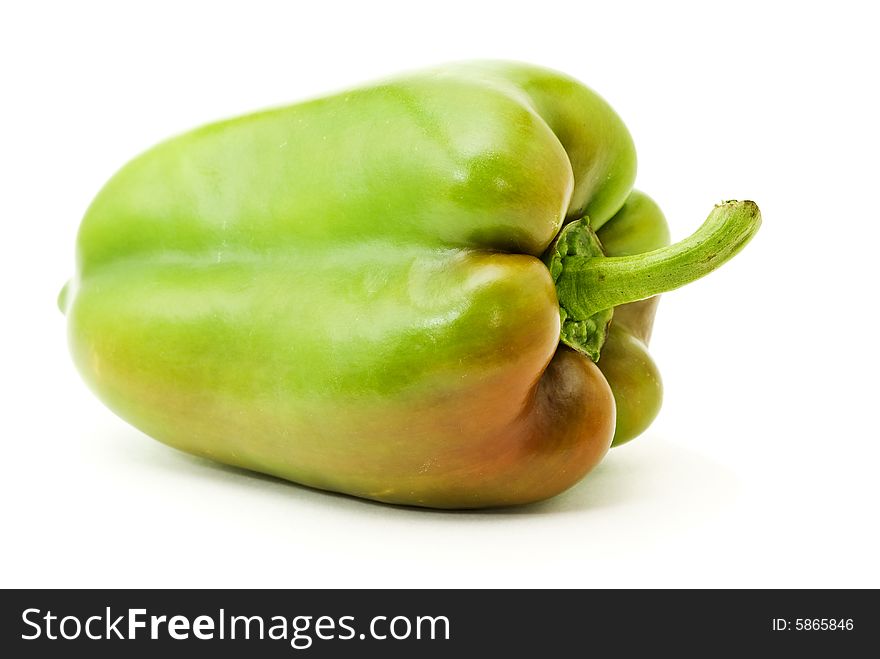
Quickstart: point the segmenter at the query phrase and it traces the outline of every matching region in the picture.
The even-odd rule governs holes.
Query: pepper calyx
[[[584,354],[594,361],[598,361],[613,314],[613,307],[586,314],[576,305],[569,306],[565,302],[575,297],[575,292],[566,289],[576,283],[572,278],[562,277],[571,259],[581,261],[585,259],[601,258],[605,256],[600,240],[591,227],[589,218],[585,216],[564,226],[542,258],[549,270],[557,291],[560,308],[560,340],[566,345]]]

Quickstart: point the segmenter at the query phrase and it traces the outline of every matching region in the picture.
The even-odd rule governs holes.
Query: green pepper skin
[[[647,349],[659,297],[655,296],[644,300],[616,307],[598,365],[613,391],[617,410],[617,422],[612,446],[617,446],[629,441],[644,432],[658,414],[662,403],[662,383],[659,372]],[[621,209],[597,233],[606,254],[610,256],[627,256],[651,251],[670,244],[669,228],[662,211],[650,197],[638,191],[633,191]]]
[[[548,498],[578,482],[606,453],[614,430],[615,409],[610,389],[594,363],[559,343],[559,311],[553,283],[539,258],[567,219],[589,213],[598,225],[612,216],[627,198],[635,175],[634,147],[623,123],[596,94],[565,76],[521,64],[482,63],[447,67],[300,104],[214,124],[167,141],[130,162],[108,182],[87,211],[77,238],[77,275],[62,295],[75,364],[98,396],[120,416],[153,437],[181,450],[317,487],[388,502],[450,508],[508,505]]]

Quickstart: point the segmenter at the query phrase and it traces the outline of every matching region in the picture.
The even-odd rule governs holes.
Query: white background
[[[880,152],[876,23],[863,3],[657,3],[603,2],[273,3],[251,1],[239,3],[8,3],[0,16],[0,181],[2,233],[2,426],[0,586],[248,586],[261,587],[344,586],[879,587],[880,420],[877,324]],[[595,472],[569,492],[541,505],[505,511],[454,513],[395,508],[315,491],[209,464],[154,442],[108,412],[82,384],[67,354],[64,319],[55,306],[56,295],[73,270],[74,234],[86,206],[105,180],[126,160],[164,137],[214,119],[297,100],[420,66],[473,57],[520,59],[560,69],[589,84],[613,104],[633,132],[641,159],[638,186],[661,202],[677,239],[693,231],[721,199],[752,198],[763,209],[764,227],[743,254],[709,278],[663,298],[652,347],[668,391],[661,417],[643,438],[612,452]]]

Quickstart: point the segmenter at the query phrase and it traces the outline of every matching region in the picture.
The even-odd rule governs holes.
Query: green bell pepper
[[[637,164],[631,137],[619,117],[592,90],[558,73],[522,64],[486,62],[453,65],[393,79],[325,98],[215,123],[162,143],[126,164],[97,195],[82,221],[77,240],[77,270],[58,300],[67,317],[72,356],[84,379],[111,409],[145,433],[183,451],[316,487],[387,502],[447,508],[517,505],[550,497],[578,482],[610,448],[643,432],[660,408],[660,377],[646,350],[657,294],[698,278],[733,256],[759,228],[759,212],[752,202],[721,203],[694,236],[669,247],[666,223],[654,202],[632,189]]]

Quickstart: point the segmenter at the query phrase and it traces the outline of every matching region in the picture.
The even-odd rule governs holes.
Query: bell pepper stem
[[[553,273],[562,315],[569,323],[604,317],[610,322],[609,310],[616,306],[644,299],[675,289],[700,278],[724,264],[745,246],[759,228],[761,217],[757,205],[751,201],[727,201],[715,207],[703,225],[691,236],[675,244],[642,254],[616,257],[608,257],[570,249],[556,252]],[[563,328],[562,341],[596,359],[604,338],[604,328],[600,324],[587,339],[568,336]],[[579,227],[565,227],[571,232],[590,232],[588,221],[577,221],[584,223]],[[573,244],[576,240],[570,235],[566,243]]]

